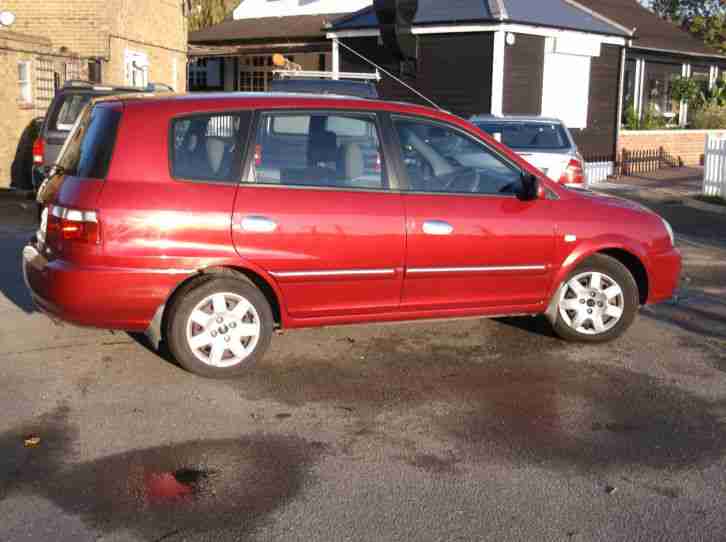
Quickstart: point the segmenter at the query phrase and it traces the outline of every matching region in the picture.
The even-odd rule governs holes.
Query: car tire
[[[566,340],[575,342],[598,343],[610,341],[620,336],[632,325],[639,307],[639,291],[634,277],[624,265],[614,258],[603,255],[594,255],[578,266],[558,288],[556,303],[556,317],[553,327],[557,335]]]
[[[195,374],[208,378],[227,378],[241,374],[256,364],[263,356],[270,344],[274,326],[273,314],[269,303],[262,292],[250,281],[243,277],[225,277],[218,278],[203,278],[179,292],[170,306],[167,322],[166,337],[170,353],[183,368]]]

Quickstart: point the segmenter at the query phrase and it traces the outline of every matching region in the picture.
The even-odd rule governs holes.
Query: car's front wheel
[[[585,342],[605,342],[616,338],[626,331],[634,321],[639,305],[639,294],[637,284],[628,269],[616,259],[603,255],[597,255],[590,258],[578,267],[561,286],[558,293],[556,318],[554,324],[554,330],[561,337],[567,340]]]
[[[272,312],[266,298],[254,284],[242,278],[229,278],[225,277],[204,280],[181,292],[170,307],[167,331],[167,340],[170,352],[185,369],[204,377],[223,378],[241,373],[262,357],[270,344],[274,323]]]

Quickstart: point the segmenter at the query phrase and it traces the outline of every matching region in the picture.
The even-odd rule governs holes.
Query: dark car
[[[45,176],[44,168],[56,163],[58,155],[82,109],[94,98],[118,94],[145,92],[174,91],[170,87],[152,82],[145,88],[98,85],[84,81],[76,80],[66,81],[64,86],[58,90],[48,109],[39,134],[33,146],[32,186],[37,190]]]
[[[293,79],[283,78],[272,80],[271,87],[271,91],[276,92],[294,93],[315,94],[329,94],[374,99],[379,97],[377,88],[374,83],[367,81],[336,80],[315,78],[295,78]]]
[[[346,324],[463,317],[545,314],[562,338],[594,343],[615,339],[633,323],[639,306],[671,299],[680,277],[681,261],[669,224],[655,214],[627,201],[569,189],[549,179],[515,153],[460,117],[421,106],[356,98],[274,93],[122,96],[100,100],[83,110],[54,171],[40,189],[41,224],[35,238],[23,249],[25,280],[37,305],[54,317],[80,325],[148,333],[157,346],[162,339],[180,365],[203,376],[222,377],[244,371],[264,354],[275,330]]]

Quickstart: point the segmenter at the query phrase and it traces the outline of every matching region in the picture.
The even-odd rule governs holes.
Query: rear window
[[[245,145],[251,117],[250,112],[242,112],[199,115],[174,119],[171,128],[172,137],[171,160],[172,177],[179,179],[205,181],[240,182],[242,158],[245,153]]]
[[[534,122],[508,122],[506,123],[474,123],[477,127],[495,137],[508,147],[519,149],[544,150],[559,150],[568,149],[571,145],[563,126],[558,123]]]
[[[66,94],[58,99],[48,119],[48,129],[52,131],[70,131],[84,107],[93,97],[91,94]]]
[[[59,164],[67,175],[87,178],[104,179],[107,175],[115,143],[119,122],[121,118],[121,111],[111,105],[104,105],[85,110],[76,128],[70,135],[63,149],[59,160]]]

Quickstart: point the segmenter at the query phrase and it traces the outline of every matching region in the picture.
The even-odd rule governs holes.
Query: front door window
[[[451,127],[445,125],[401,117],[396,117],[393,122],[400,140],[402,155],[410,185],[410,190],[418,192],[477,194],[484,195],[510,195],[518,193],[521,188],[521,171],[498,156],[481,142]],[[549,134],[533,133],[532,138],[545,137]]]

